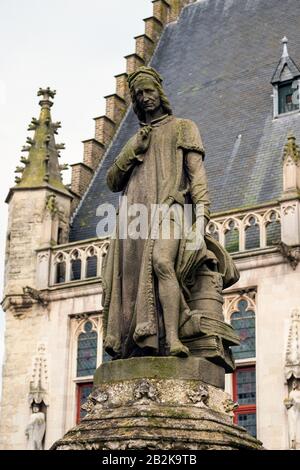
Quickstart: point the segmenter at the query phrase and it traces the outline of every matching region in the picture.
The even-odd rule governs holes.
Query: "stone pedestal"
[[[227,393],[222,390],[224,381],[224,369],[201,358],[145,357],[114,361],[101,365],[96,371],[93,391],[83,408],[88,412],[80,424],[71,430],[60,440],[53,445],[52,449],[61,450],[125,450],[129,449],[162,450],[200,450],[261,449],[261,443],[247,433],[243,428],[233,425],[232,420],[234,404]]]

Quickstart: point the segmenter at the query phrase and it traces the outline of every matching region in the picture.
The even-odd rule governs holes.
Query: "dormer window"
[[[297,80],[291,81],[280,83],[278,86],[278,114],[283,114],[294,111],[299,110],[299,87],[298,82]]]
[[[289,56],[287,46],[288,41],[286,37],[282,39],[283,47],[283,53],[272,79],[273,91],[273,108],[274,118],[278,118],[280,115],[284,115],[292,112],[299,111],[300,107],[299,92],[300,74],[300,70],[294,62]]]

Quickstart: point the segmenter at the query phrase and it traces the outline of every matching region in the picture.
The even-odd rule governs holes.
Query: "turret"
[[[300,246],[300,151],[293,133],[290,132],[287,139],[283,154],[283,190],[281,200],[281,228],[282,232],[281,237],[283,244],[290,246]]]
[[[69,228],[70,206],[72,197],[68,189],[63,183],[61,173],[68,166],[59,164],[60,150],[64,148],[64,144],[56,144],[55,135],[60,127],[60,122],[52,122],[51,113],[55,92],[47,88],[38,90],[38,96],[42,96],[39,103],[41,108],[39,119],[32,118],[28,130],[34,132],[33,136],[27,138],[26,143],[21,150],[26,154],[21,156],[20,163],[16,169],[16,185],[10,190],[6,201],[9,205],[9,213],[5,267],[5,295],[4,308],[8,306],[9,299],[22,304],[24,300],[24,289],[28,286],[35,289],[38,284],[36,278],[37,254],[36,250],[67,241]]]

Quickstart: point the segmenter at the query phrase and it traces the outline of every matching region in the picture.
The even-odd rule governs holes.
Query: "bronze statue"
[[[229,255],[214,238],[207,234],[202,238],[203,242],[192,250],[187,248],[188,240],[199,235],[198,211],[194,211],[192,228],[188,238],[184,232],[182,223],[185,204],[192,204],[193,208],[202,207],[202,231],[204,232],[210,217],[207,181],[203,162],[205,154],[198,128],[194,122],[173,116],[171,107],[162,87],[162,77],[152,67],[142,67],[128,77],[128,81],[134,110],[140,122],[141,129],[129,140],[108,171],[107,182],[110,189],[115,192],[123,191],[128,207],[138,204],[148,209],[148,233],[140,237],[123,236],[118,225],[105,260],[103,274],[104,349],[115,359],[147,355],[168,355],[186,357],[190,354],[206,357],[230,370],[234,367],[228,346],[238,344],[238,339],[229,325],[224,324],[222,312],[222,289],[237,281],[238,273]],[[153,215],[150,208],[162,205],[168,209],[160,219],[153,237]],[[164,217],[169,220],[170,236],[166,239],[162,232]],[[127,227],[134,221],[133,217],[129,210]]]

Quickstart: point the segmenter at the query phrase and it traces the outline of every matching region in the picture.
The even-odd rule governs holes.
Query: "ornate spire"
[[[48,406],[48,366],[46,352],[46,346],[42,343],[38,345],[38,350],[36,354],[33,359],[33,368],[32,375],[29,388],[29,404],[32,405],[33,403],[38,404],[43,403]]]
[[[282,39],[283,49],[282,58],[284,58],[289,57],[287,45],[288,44],[288,40],[286,36]]]
[[[63,144],[56,144],[54,135],[57,134],[57,129],[61,127],[60,122],[52,123],[50,110],[53,105],[53,100],[56,93],[48,87],[44,89],[40,88],[37,95],[42,97],[39,103],[41,109],[39,119],[32,118],[32,120],[28,127],[28,131],[34,131],[34,138],[27,137],[26,144],[22,149],[22,152],[28,152],[28,157],[22,156],[20,161],[26,166],[22,167],[18,166],[15,172],[22,175],[16,178],[17,188],[31,188],[48,186],[52,188],[70,194],[64,185],[62,180],[61,171],[66,169],[66,165],[59,165],[58,159],[60,156],[58,150],[65,148]]]
[[[296,139],[293,133],[289,132],[287,139],[288,141],[285,145],[284,147],[283,158],[284,163],[291,160],[296,163],[300,160],[300,152],[299,147],[296,143]]]
[[[291,323],[289,332],[287,348],[285,366],[285,376],[288,381],[292,376],[295,378],[300,378],[300,313],[299,309],[295,309],[292,313],[291,318]]]

